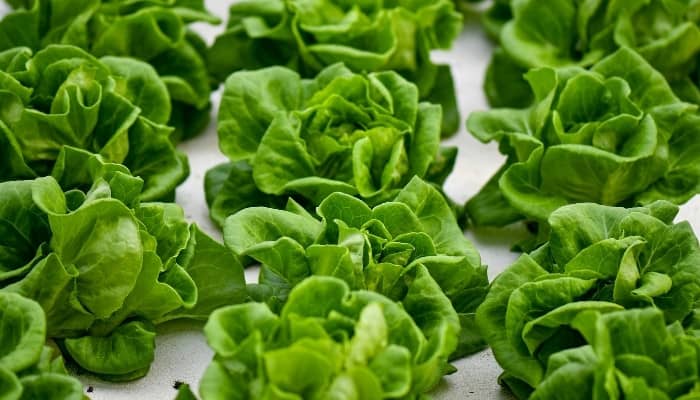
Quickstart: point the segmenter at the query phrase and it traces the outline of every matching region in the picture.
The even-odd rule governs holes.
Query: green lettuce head
[[[445,111],[444,132],[451,135],[459,128],[459,118],[451,72],[448,65],[435,65],[430,58],[431,49],[449,49],[462,28],[462,19],[451,0],[399,0],[389,1],[373,0],[357,2],[344,0],[244,0],[232,5],[227,29],[215,42],[208,54],[209,69],[216,80],[223,81],[230,73],[245,69],[256,69],[277,65],[294,69],[304,77],[311,78],[328,66],[341,62],[354,72],[394,70],[417,85],[420,97],[442,105]]]
[[[61,357],[54,357],[54,349],[46,345],[47,324],[43,309],[34,301],[13,293],[0,292],[0,359],[0,395],[3,400],[43,399],[48,400],[84,400],[81,382],[68,376]]]
[[[454,358],[478,351],[483,347],[483,342],[475,328],[474,313],[488,290],[486,267],[481,265],[480,256],[458,226],[450,208],[440,193],[430,185],[415,177],[395,198],[372,209],[362,201],[347,194],[335,193],[327,197],[318,208],[319,221],[291,200],[286,211],[260,207],[245,209],[227,219],[224,231],[225,244],[241,257],[249,257],[261,264],[259,283],[248,288],[253,299],[266,302],[274,311],[278,311],[287,300],[290,290],[308,277],[315,275],[331,276],[342,279],[354,290],[368,290],[380,293],[395,301],[405,303],[409,300],[407,296],[423,295],[425,304],[438,301],[445,315],[451,315],[456,309],[462,328]],[[413,309],[407,312],[415,319],[424,318]]]
[[[581,202],[628,206],[649,204],[660,199],[682,204],[700,191],[700,119],[696,105],[682,102],[676,97],[663,76],[630,49],[622,49],[593,66],[590,71],[576,67],[555,70],[547,68],[531,70],[526,76],[536,95],[536,102],[528,109],[501,109],[472,113],[468,122],[469,129],[481,142],[499,141],[501,152],[508,157],[506,163],[476,196],[467,203],[467,212],[475,224],[502,226],[525,218],[544,223],[552,212],[563,205]]]
[[[239,302],[247,298],[242,267],[233,254],[185,221],[182,209],[171,203],[140,203],[139,196],[143,181],[134,177],[122,165],[106,163],[98,156],[70,147],[63,147],[51,176],[32,180],[0,182],[0,289],[4,292],[18,293],[38,302],[46,313],[48,336],[57,340],[62,350],[82,368],[109,380],[126,380],[141,377],[147,372],[154,355],[154,324],[176,318],[206,319],[209,313],[220,306]]]
[[[187,157],[175,149],[169,139],[173,129],[165,125],[170,117],[169,97],[165,84],[148,64],[132,59],[116,57],[105,57],[99,60],[74,46],[53,45],[33,55],[28,48],[16,48],[0,53],[0,182],[49,175],[63,147],[71,146],[99,154],[107,161],[126,165],[133,174],[143,179],[145,184],[141,197],[145,200],[173,199],[176,186],[185,180],[189,172]]]
[[[202,38],[188,28],[189,23],[198,22],[219,23],[218,19],[206,11],[203,0],[152,0],[144,1],[122,0],[8,0],[17,9],[0,20],[0,51],[22,46],[37,51],[53,44],[71,45],[76,46],[97,57],[114,56],[133,58],[146,62],[154,68],[170,94],[167,105],[157,105],[166,115],[165,123],[175,129],[170,139],[174,142],[194,136],[205,128],[209,120],[211,86],[205,62],[206,44]],[[158,100],[146,97],[142,101]]]
[[[548,1],[532,0],[496,1],[486,17],[486,27],[499,38],[500,48],[495,52],[487,74],[485,86],[490,103],[495,107],[521,107],[529,105],[532,100],[532,94],[521,76],[531,68],[546,67],[556,68],[570,66],[589,67],[621,47],[628,47],[635,50],[671,82],[685,81],[700,55],[700,3],[694,0],[649,0],[595,1],[561,0]]]
[[[218,166],[207,173],[205,187],[212,218],[220,225],[230,215],[246,207],[255,206],[283,207],[290,196],[311,210],[332,192],[340,192],[359,197],[373,205],[392,199],[415,175],[441,186],[454,164],[457,149],[440,149],[440,123],[442,114],[440,106],[418,102],[418,88],[394,72],[355,74],[339,63],[324,70],[313,80],[303,80],[293,71],[280,67],[234,73],[226,82],[219,115],[219,144],[222,151],[232,162]]]
[[[662,312],[655,309],[637,309],[602,314],[598,312],[581,313],[570,324],[583,338],[585,345],[553,354],[549,359],[546,376],[529,398],[533,400],[553,400],[628,399],[691,400],[700,397],[700,337],[685,332],[678,323],[666,326]]]
[[[660,200],[645,207],[626,209],[587,203],[562,207],[550,216],[551,235],[549,241],[536,251],[521,258],[495,279],[488,295],[476,313],[477,324],[504,371],[500,380],[523,399],[534,389],[542,393],[552,393],[539,388],[552,378],[553,370],[559,368],[562,355],[585,344],[593,337],[587,329],[592,329],[593,323],[579,324],[591,312],[605,314],[626,309],[659,309],[660,325],[677,323],[689,329],[696,329],[700,298],[700,249],[697,238],[687,222],[672,224],[679,207]],[[666,331],[647,330],[644,326],[632,325],[632,330],[651,338]],[[609,354],[599,354],[601,363],[610,362]],[[569,375],[571,379],[584,379],[583,372]],[[642,359],[637,366],[643,370],[648,363]],[[697,374],[698,369],[685,371]],[[596,365],[595,370],[604,371]],[[573,365],[568,370],[577,370]]]
[[[419,290],[409,292],[401,305],[377,293],[361,290],[351,291],[343,281],[329,277],[310,277],[294,288],[279,317],[264,304],[251,303],[215,310],[205,328],[205,334],[216,355],[200,383],[200,392],[204,400],[240,398],[253,399],[281,398],[290,399],[416,399],[436,385],[445,373],[451,370],[446,358],[453,351],[459,325],[456,315],[446,313]],[[421,315],[421,319],[410,318],[411,311]]]

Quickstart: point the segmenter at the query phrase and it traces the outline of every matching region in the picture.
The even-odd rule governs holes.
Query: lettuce
[[[141,198],[148,201],[174,198],[175,187],[186,179],[189,169],[186,156],[175,149],[169,138],[173,129],[165,125],[170,117],[170,102],[166,85],[149,65],[133,59],[114,57],[95,58],[76,46],[52,45],[34,54],[29,49],[20,47],[0,53],[0,182],[49,175],[63,146],[77,147],[101,155],[108,161],[125,165],[146,183]]]
[[[199,387],[203,400],[244,398],[249,399],[351,399],[376,400],[388,398],[414,399],[434,387],[449,368],[447,357],[454,349],[458,322],[455,314],[445,314],[442,308],[432,308],[437,304],[429,301],[419,289],[408,291],[403,306],[376,293],[362,290],[351,291],[344,282],[335,278],[318,276],[306,279],[291,291],[289,298],[279,316],[262,303],[251,303],[223,308],[213,313],[205,328],[207,340],[215,352],[215,358],[206,371]],[[415,309],[420,311],[421,319],[415,320],[408,315]]]
[[[522,80],[522,75],[532,68],[541,67],[590,66],[623,46],[634,49],[671,82],[685,81],[696,64],[700,51],[700,17],[698,2],[693,0],[655,0],[589,1],[567,0],[542,1],[538,0],[500,0],[495,2],[485,18],[487,29],[498,37],[500,48],[495,54],[490,65],[485,84],[489,101],[493,107],[525,107],[533,97]]]
[[[170,138],[174,143],[198,134],[205,128],[209,120],[211,87],[205,61],[206,45],[203,39],[188,28],[189,23],[198,22],[219,23],[218,19],[206,11],[203,0],[154,0],[144,1],[122,0],[85,0],[73,1],[51,0],[11,0],[10,4],[17,8],[0,21],[0,51],[18,47],[27,47],[36,51],[53,44],[71,45],[79,47],[97,57],[112,56],[135,58],[146,62],[154,68],[170,94],[169,104],[146,105],[152,108],[159,108],[166,118],[158,122],[175,128]],[[156,101],[161,102],[159,98],[143,97],[142,102]]]
[[[572,326],[582,335],[586,345],[557,353],[550,357],[545,378],[529,398],[533,400],[545,400],[568,399],[576,400],[625,398],[630,399],[691,400],[700,397],[700,337],[685,332],[678,323],[665,327],[663,315],[658,309],[640,309],[613,312],[608,314],[593,312],[579,314],[572,322]]]
[[[381,294],[408,307],[409,293],[420,292],[425,304],[438,303],[446,316],[457,311],[462,326],[457,351],[451,356],[455,358],[483,349],[483,342],[475,328],[474,313],[489,288],[486,271],[474,246],[465,238],[444,198],[435,188],[415,177],[394,199],[372,209],[360,200],[343,193],[330,194],[318,207],[319,221],[291,200],[286,210],[257,207],[243,210],[227,219],[224,230],[224,243],[240,256],[250,258],[261,264],[259,283],[248,288],[253,299],[267,303],[273,311],[278,311],[286,301],[292,288],[312,275],[331,276],[342,279],[354,290],[370,290]],[[414,319],[421,320],[425,315],[407,310]]]
[[[311,210],[332,192],[341,192],[360,197],[374,206],[390,199],[415,175],[440,186],[455,165],[456,149],[440,149],[440,122],[442,114],[440,106],[418,102],[418,92],[415,86],[394,72],[355,74],[339,63],[324,70],[314,80],[303,80],[293,71],[279,67],[233,73],[227,81],[220,108],[218,129],[220,149],[232,161],[208,171],[205,181],[206,196],[213,220],[221,225],[226,217],[246,207],[255,206],[283,207],[290,196]]]
[[[47,329],[46,320],[43,310],[36,302],[13,293],[0,292],[0,324],[3,328],[0,332],[0,397],[4,400],[27,400],[34,399],[57,400],[83,400],[82,385],[75,379],[68,376],[61,357],[54,357],[54,349],[45,345]]]
[[[297,70],[303,77],[310,78],[331,64],[342,63],[355,72],[372,72],[394,70],[417,85],[421,99],[441,104],[445,113],[443,129],[445,134],[453,134],[459,127],[459,118],[452,76],[448,65],[435,65],[430,58],[431,49],[449,49],[462,28],[462,18],[451,0],[386,1],[374,0],[355,2],[344,0],[244,0],[231,5],[227,30],[216,39],[208,54],[208,63],[211,74],[220,82],[233,72],[245,69],[256,69],[278,65]]]
[[[696,328],[700,299],[700,245],[688,222],[672,223],[679,207],[667,202],[659,201],[644,207],[628,209],[591,204],[579,204],[562,207],[550,216],[551,235],[549,241],[535,252],[523,256],[495,279],[488,295],[476,313],[477,324],[504,371],[500,381],[524,399],[532,390],[541,393],[538,398],[550,398],[557,385],[583,384],[578,379],[589,379],[591,370],[609,373],[600,383],[615,379],[609,354],[600,354],[609,350],[592,332],[599,326],[587,319],[591,313],[606,314],[626,309],[659,309],[659,324],[683,324],[690,330]],[[647,329],[639,325],[630,325],[637,335],[651,336],[661,334],[664,330]],[[627,366],[640,368],[632,374],[642,372],[648,362],[629,357]],[[588,342],[596,349],[595,356],[589,351],[574,350]],[[589,398],[593,385],[584,384],[589,389],[580,391],[581,398]],[[618,335],[619,329],[612,329],[613,322],[602,322],[603,327]],[[567,358],[563,355],[576,356],[568,367],[560,363]],[[577,370],[579,362],[585,362],[588,369]],[[563,375],[553,378],[561,366]],[[573,396],[577,390],[562,392]],[[630,339],[629,346],[633,347],[637,344]],[[696,368],[685,373],[698,373]],[[635,396],[623,398],[645,398]]]
[[[482,142],[499,141],[501,152],[508,157],[505,164],[467,205],[467,213],[475,224],[501,226],[525,218],[544,223],[552,212],[563,205],[581,202],[628,206],[649,204],[656,200],[668,200],[678,204],[684,203],[700,191],[700,119],[696,105],[682,102],[675,96],[664,77],[632,50],[622,49],[585,70],[577,67],[557,69],[544,68],[531,70],[526,77],[536,95],[535,103],[527,109],[497,109],[471,114],[468,123],[470,132]]]
[[[231,252],[185,221],[182,209],[171,203],[141,203],[139,196],[144,181],[132,176],[124,166],[104,162],[100,156],[67,146],[61,150],[51,176],[29,180],[0,183],[0,291],[20,294],[37,301],[46,312],[48,337],[56,339],[63,352],[84,369],[109,380],[127,380],[144,376],[154,356],[155,324],[177,318],[206,319],[211,311],[223,305],[244,301],[247,297],[242,266]]]

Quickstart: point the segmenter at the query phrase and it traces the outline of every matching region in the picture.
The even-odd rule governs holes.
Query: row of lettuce
[[[501,37],[485,86],[493,105],[515,106],[471,114],[467,128],[481,141],[498,141],[507,163],[464,208],[451,202],[440,189],[455,165],[457,149],[441,146],[441,138],[455,131],[459,122],[450,68],[430,62],[430,50],[449,47],[463,26],[452,1],[244,1],[233,4],[226,30],[209,49],[186,26],[194,21],[216,22],[199,1],[174,0],[66,2],[39,0],[12,3],[17,9],[0,22],[0,114],[0,303],[5,308],[0,353],[0,388],[8,387],[8,400],[35,398],[55,381],[76,399],[84,395],[45,346],[47,336],[78,367],[107,380],[131,380],[146,375],[154,354],[155,324],[178,318],[209,319],[204,331],[216,355],[199,385],[203,399],[272,398],[299,399],[421,399],[453,368],[448,362],[490,346],[505,371],[500,381],[521,399],[622,398],[692,399],[700,395],[700,247],[688,223],[673,224],[680,205],[698,192],[700,177],[700,118],[693,92],[700,40],[686,34],[697,29],[698,5],[691,1],[647,1],[628,8],[616,2],[538,1],[496,2],[486,25]],[[187,222],[180,207],[167,202],[188,174],[187,158],[173,147],[181,139],[193,136],[208,120],[209,91],[225,78],[218,120],[220,150],[231,160],[207,172],[204,187],[213,220],[224,229],[223,246]],[[476,226],[501,226],[525,219],[535,234],[519,247],[529,251],[490,284],[478,253],[461,232],[466,219]],[[243,267],[255,263],[261,266],[258,284],[245,285]],[[520,65],[508,46],[540,63]],[[675,34],[681,35],[685,60],[680,62]],[[588,56],[581,36],[595,38]],[[634,21],[648,21],[649,31],[639,31]],[[549,64],[543,52],[552,51],[558,58]],[[685,68],[662,68],[659,60]],[[564,41],[555,52],[549,39]],[[573,58],[560,56],[567,45]],[[180,398],[192,397],[184,385]]]

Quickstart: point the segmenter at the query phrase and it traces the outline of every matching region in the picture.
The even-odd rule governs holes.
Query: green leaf
[[[49,222],[53,234],[50,246],[66,264],[74,265],[78,271],[77,285],[78,297],[82,304],[99,318],[106,318],[119,309],[129,292],[133,289],[137,275],[141,268],[143,247],[141,243],[138,225],[130,210],[117,200],[102,199],[82,207],[74,213],[69,214],[53,213],[49,214]],[[107,294],[103,289],[106,284],[111,288]],[[113,269],[114,264],[121,267],[117,270]]]
[[[507,1],[496,1],[486,13],[484,19],[487,30],[502,46],[497,51],[488,73],[486,84],[488,96],[494,107],[523,107],[528,105],[525,95],[527,90],[518,78],[516,71],[539,67],[550,67],[589,66],[620,49],[629,49],[635,51],[664,76],[669,82],[681,82],[687,79],[700,50],[700,45],[695,6],[692,2],[652,0],[643,2],[579,2],[564,0],[545,5],[533,0],[515,2]],[[514,83],[515,90],[509,90],[505,82]],[[624,68],[624,64],[616,64],[620,68]],[[633,71],[637,65],[629,65]]]
[[[244,71],[233,74],[226,80],[224,93],[218,119],[218,133],[222,152],[234,161],[248,158],[256,153],[261,140],[277,113],[289,110],[298,109],[302,102],[301,78],[292,71],[277,67],[253,72]]]
[[[252,176],[252,168],[245,162],[221,164],[207,171],[205,178],[205,191],[206,199],[210,209],[210,216],[217,225],[223,227],[226,218],[245,208],[259,205],[280,208],[284,203],[281,197],[265,194],[258,189]]]
[[[449,48],[461,30],[462,18],[450,0],[441,0],[437,2],[391,3],[369,3],[352,7],[348,4],[325,1],[294,3],[249,1],[231,6],[229,20],[226,31],[217,37],[208,54],[209,69],[217,80],[222,80],[231,73],[240,70],[253,70],[276,65],[283,66],[296,70],[304,76],[310,76],[335,63],[342,63],[355,72],[365,71],[370,72],[394,70],[417,85],[422,99],[441,104],[448,118],[441,125],[446,137],[457,130],[457,114],[452,77],[448,67],[434,64],[430,59],[430,50]],[[229,54],[238,54],[232,59]]]
[[[36,246],[34,242],[45,242],[49,237],[50,233],[47,219],[33,203],[32,198],[32,182],[7,182],[0,184],[0,235],[0,276],[3,281],[25,273],[36,253]]]
[[[195,225],[190,225],[190,242],[188,246],[188,252],[180,255],[182,265],[184,270],[190,277],[196,286],[197,290],[197,300],[195,306],[175,313],[179,316],[198,319],[205,319],[215,310],[224,305],[243,303],[247,298],[243,268],[238,258],[222,244],[217,242],[203,232]]]
[[[19,295],[12,293],[0,293],[0,319],[4,328],[0,333],[2,346],[0,350],[0,370],[18,373],[39,361],[46,335],[46,321],[41,307],[36,303]]]
[[[138,321],[134,321],[120,326],[109,335],[104,337],[88,336],[72,339],[66,339],[63,343],[67,352],[76,363],[87,370],[96,372],[111,380],[121,380],[119,376],[127,376],[129,380],[137,378],[131,374],[136,373],[142,376],[147,372],[150,365],[154,358],[155,338],[155,332],[149,324]]]
[[[13,239],[2,242],[0,297],[22,295],[37,302],[43,310],[41,321],[27,315],[9,324],[19,329],[5,343],[9,350],[23,337],[19,334],[26,321],[32,322],[30,328],[42,331],[35,350],[29,342],[21,347],[23,351],[31,353],[17,371],[10,365],[9,371],[20,372],[22,379],[32,373],[64,372],[60,359],[54,362],[42,348],[48,335],[82,368],[105,379],[119,381],[138,379],[146,374],[153,359],[155,340],[154,324],[177,318],[205,319],[214,310],[222,306],[242,302],[248,299],[242,265],[235,254],[185,221],[183,210],[171,203],[141,203],[143,182],[122,165],[106,162],[103,157],[76,148],[64,147],[58,157],[52,175],[30,181],[13,181],[0,183],[6,200],[0,208],[0,219]]]
[[[22,391],[22,386],[17,378],[14,373],[4,368],[0,368],[0,388],[3,395],[3,400],[8,399],[8,400],[13,399],[12,400],[20,398]]]
[[[315,219],[302,216],[286,211],[263,208],[248,208],[228,218],[225,225],[224,236],[226,245],[237,254],[243,255],[250,249],[259,244],[269,241],[274,241],[281,237],[288,237],[304,245],[311,245],[320,232],[321,223]]]
[[[202,38],[188,29],[188,25],[195,22],[218,24],[220,20],[207,12],[201,2],[166,1],[130,2],[115,4],[98,0],[83,0],[69,5],[47,1],[36,1],[29,4],[22,4],[27,10],[20,8],[8,14],[0,23],[0,28],[8,37],[0,43],[0,50],[25,45],[36,51],[54,44],[64,44],[82,48],[97,56],[116,56],[141,60],[151,64],[160,77],[148,82],[160,84],[170,95],[161,109],[154,111],[160,114],[156,123],[168,123],[176,129],[174,140],[187,139],[201,132],[205,127],[209,117],[207,110],[211,91],[205,60],[206,46]],[[186,121],[179,115],[170,116],[170,109],[188,113],[192,120]],[[145,114],[154,115],[148,110],[153,110],[153,104],[144,106]],[[126,75],[132,75],[133,70],[129,72],[122,70]]]

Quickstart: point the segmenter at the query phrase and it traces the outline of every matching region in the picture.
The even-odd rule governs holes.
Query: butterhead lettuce
[[[396,71],[417,85],[421,99],[442,105],[445,115],[443,129],[446,134],[457,132],[459,120],[452,76],[448,65],[435,65],[430,58],[431,49],[449,49],[462,28],[462,19],[451,0],[403,0],[393,1],[373,0],[357,2],[342,0],[244,0],[231,5],[227,30],[216,39],[208,54],[209,69],[216,80],[223,81],[234,71],[256,69],[277,65],[294,69],[306,78],[312,78],[326,67],[341,62],[355,72]]]
[[[109,56],[98,59],[74,46],[52,45],[34,54],[27,48],[19,47],[0,53],[0,182],[21,179],[29,179],[50,174],[63,147],[71,146],[99,154],[107,161],[126,165],[134,175],[145,180],[141,198],[148,201],[174,198],[175,187],[185,180],[189,172],[187,157],[174,148],[170,140],[172,128],[166,125],[170,117],[170,101],[166,84],[148,64],[133,59]]]
[[[220,225],[230,215],[246,207],[263,206],[282,208],[290,197],[311,210],[332,192],[340,192],[359,197],[372,205],[391,199],[416,175],[440,187],[452,169],[457,149],[440,149],[440,123],[442,114],[440,106],[420,102],[417,87],[394,72],[355,74],[339,63],[324,69],[314,80],[303,79],[294,71],[280,67],[233,73],[226,82],[219,115],[218,133],[220,149],[232,161],[208,171],[205,181],[206,196],[212,218]]]
[[[482,266],[479,254],[460,229],[450,208],[440,193],[430,185],[415,177],[395,198],[373,208],[355,197],[341,193],[333,193],[323,200],[317,210],[320,221],[291,200],[286,210],[257,207],[245,209],[227,219],[224,230],[224,243],[241,257],[248,257],[261,264],[258,284],[249,286],[251,297],[268,304],[274,312],[280,310],[293,288],[312,275],[331,276],[344,280],[352,290],[367,290],[377,292],[405,305],[421,297],[425,304],[437,303],[445,315],[452,315],[456,309],[461,325],[458,347],[452,356],[456,358],[483,348],[483,342],[475,328],[474,313],[488,289],[486,267]],[[407,312],[418,321],[424,317],[421,313],[413,315],[413,309]]]
[[[82,385],[75,379],[68,376],[61,357],[55,357],[53,348],[46,345],[47,324],[43,309],[34,301],[13,293],[0,292],[0,359],[0,398],[4,400],[24,400],[35,399],[58,400],[83,400]]]
[[[13,0],[9,1],[17,9],[4,17],[0,22],[0,51],[18,47],[26,47],[38,51],[52,44],[72,45],[81,48],[96,57],[112,56],[134,58],[150,64],[155,70],[166,87],[170,96],[168,104],[156,106],[168,114],[164,122],[175,129],[169,139],[175,142],[194,136],[205,128],[209,120],[211,87],[205,61],[206,44],[202,38],[187,27],[194,22],[218,23],[219,19],[205,11],[204,0],[154,0],[144,1],[122,0],[84,0],[74,1],[52,0]],[[156,100],[146,97],[143,102]]]
[[[417,399],[434,386],[449,369],[447,358],[454,348],[459,324],[455,314],[446,314],[432,302],[427,302],[420,290],[410,291],[401,305],[375,292],[350,289],[345,282],[336,278],[315,276],[307,279],[294,288],[279,315],[272,312],[266,304],[252,303],[223,308],[214,312],[205,327],[205,333],[215,355],[200,384],[200,392],[204,400],[241,398],[254,399],[276,398],[295,399]],[[418,310],[422,318],[414,319],[409,315]]]
[[[602,314],[594,311],[580,314],[572,322],[572,327],[581,334],[585,345],[553,354],[549,360],[545,377],[529,399],[535,400],[569,399],[576,400],[626,398],[630,399],[691,400],[700,396],[700,337],[685,332],[679,322],[666,326],[662,312],[655,309],[637,309]]]
[[[100,157],[72,147],[62,147],[51,175],[40,179],[0,182],[0,291],[20,294],[38,302],[46,314],[48,336],[55,339],[64,353],[84,369],[109,380],[128,380],[140,377],[147,372],[154,355],[155,337],[154,324],[177,318],[205,319],[217,307],[246,300],[243,269],[234,254],[185,221],[182,209],[171,203],[142,203],[139,196],[144,182],[134,176],[122,165],[107,163]]]
[[[591,204],[578,204],[562,207],[550,216],[551,235],[548,242],[532,253],[524,255],[495,279],[488,295],[476,312],[476,322],[504,372],[500,380],[522,399],[534,390],[540,393],[536,398],[549,399],[560,385],[577,385],[578,389],[566,393],[575,398],[599,398],[589,395],[594,388],[610,387],[617,377],[629,397],[624,379],[641,376],[660,380],[646,382],[652,386],[660,382],[662,390],[668,390],[675,373],[694,375],[697,382],[697,368],[684,371],[673,366],[676,361],[683,364],[687,361],[672,360],[688,349],[682,346],[665,356],[661,367],[655,367],[645,360],[634,357],[622,360],[625,364],[616,368],[638,368],[625,378],[617,376],[612,355],[625,353],[624,349],[612,350],[593,333],[599,328],[617,336],[621,326],[614,327],[605,315],[601,327],[588,319],[591,314],[610,314],[626,309],[658,309],[656,326],[675,324],[677,329],[697,329],[697,307],[700,296],[700,249],[697,239],[688,222],[672,223],[679,208],[663,200],[643,207],[629,209]],[[658,339],[657,335],[666,335],[666,331],[631,322],[630,330],[651,340]],[[624,336],[613,339],[634,349],[639,343]],[[663,345],[647,347],[650,351],[665,351]],[[592,345],[596,352],[579,349],[587,343]],[[587,379],[593,380],[591,373],[595,374],[596,385],[585,383]],[[697,362],[696,356],[687,353],[692,360],[689,365]],[[671,376],[657,371],[668,368]],[[643,351],[645,346],[641,345],[634,351]],[[686,380],[682,392],[689,390]],[[606,398],[617,398],[610,392]],[[663,384],[664,375],[670,379]]]
[[[496,35],[501,47],[495,52],[486,77],[485,89],[491,105],[495,107],[527,107],[533,96],[521,78],[529,69],[543,67],[559,68],[569,66],[589,67],[621,47],[633,48],[670,82],[678,82],[685,86],[691,70],[696,66],[700,48],[700,17],[698,2],[693,0],[631,0],[615,1],[611,0],[595,1],[561,0],[546,1],[534,0],[500,0],[495,2],[485,19],[488,30]]]
[[[700,190],[700,119],[696,105],[680,101],[674,94],[665,78],[639,55],[630,49],[622,49],[597,63],[589,71],[578,67],[557,69],[544,68],[531,70],[526,76],[537,98],[531,107],[523,109],[499,109],[472,113],[467,125],[472,134],[483,142],[498,141],[501,152],[507,156],[506,162],[477,195],[467,203],[467,213],[475,224],[501,226],[524,218],[544,223],[552,212],[563,205],[581,202],[628,206],[649,204],[657,200],[666,200],[682,205]]]

